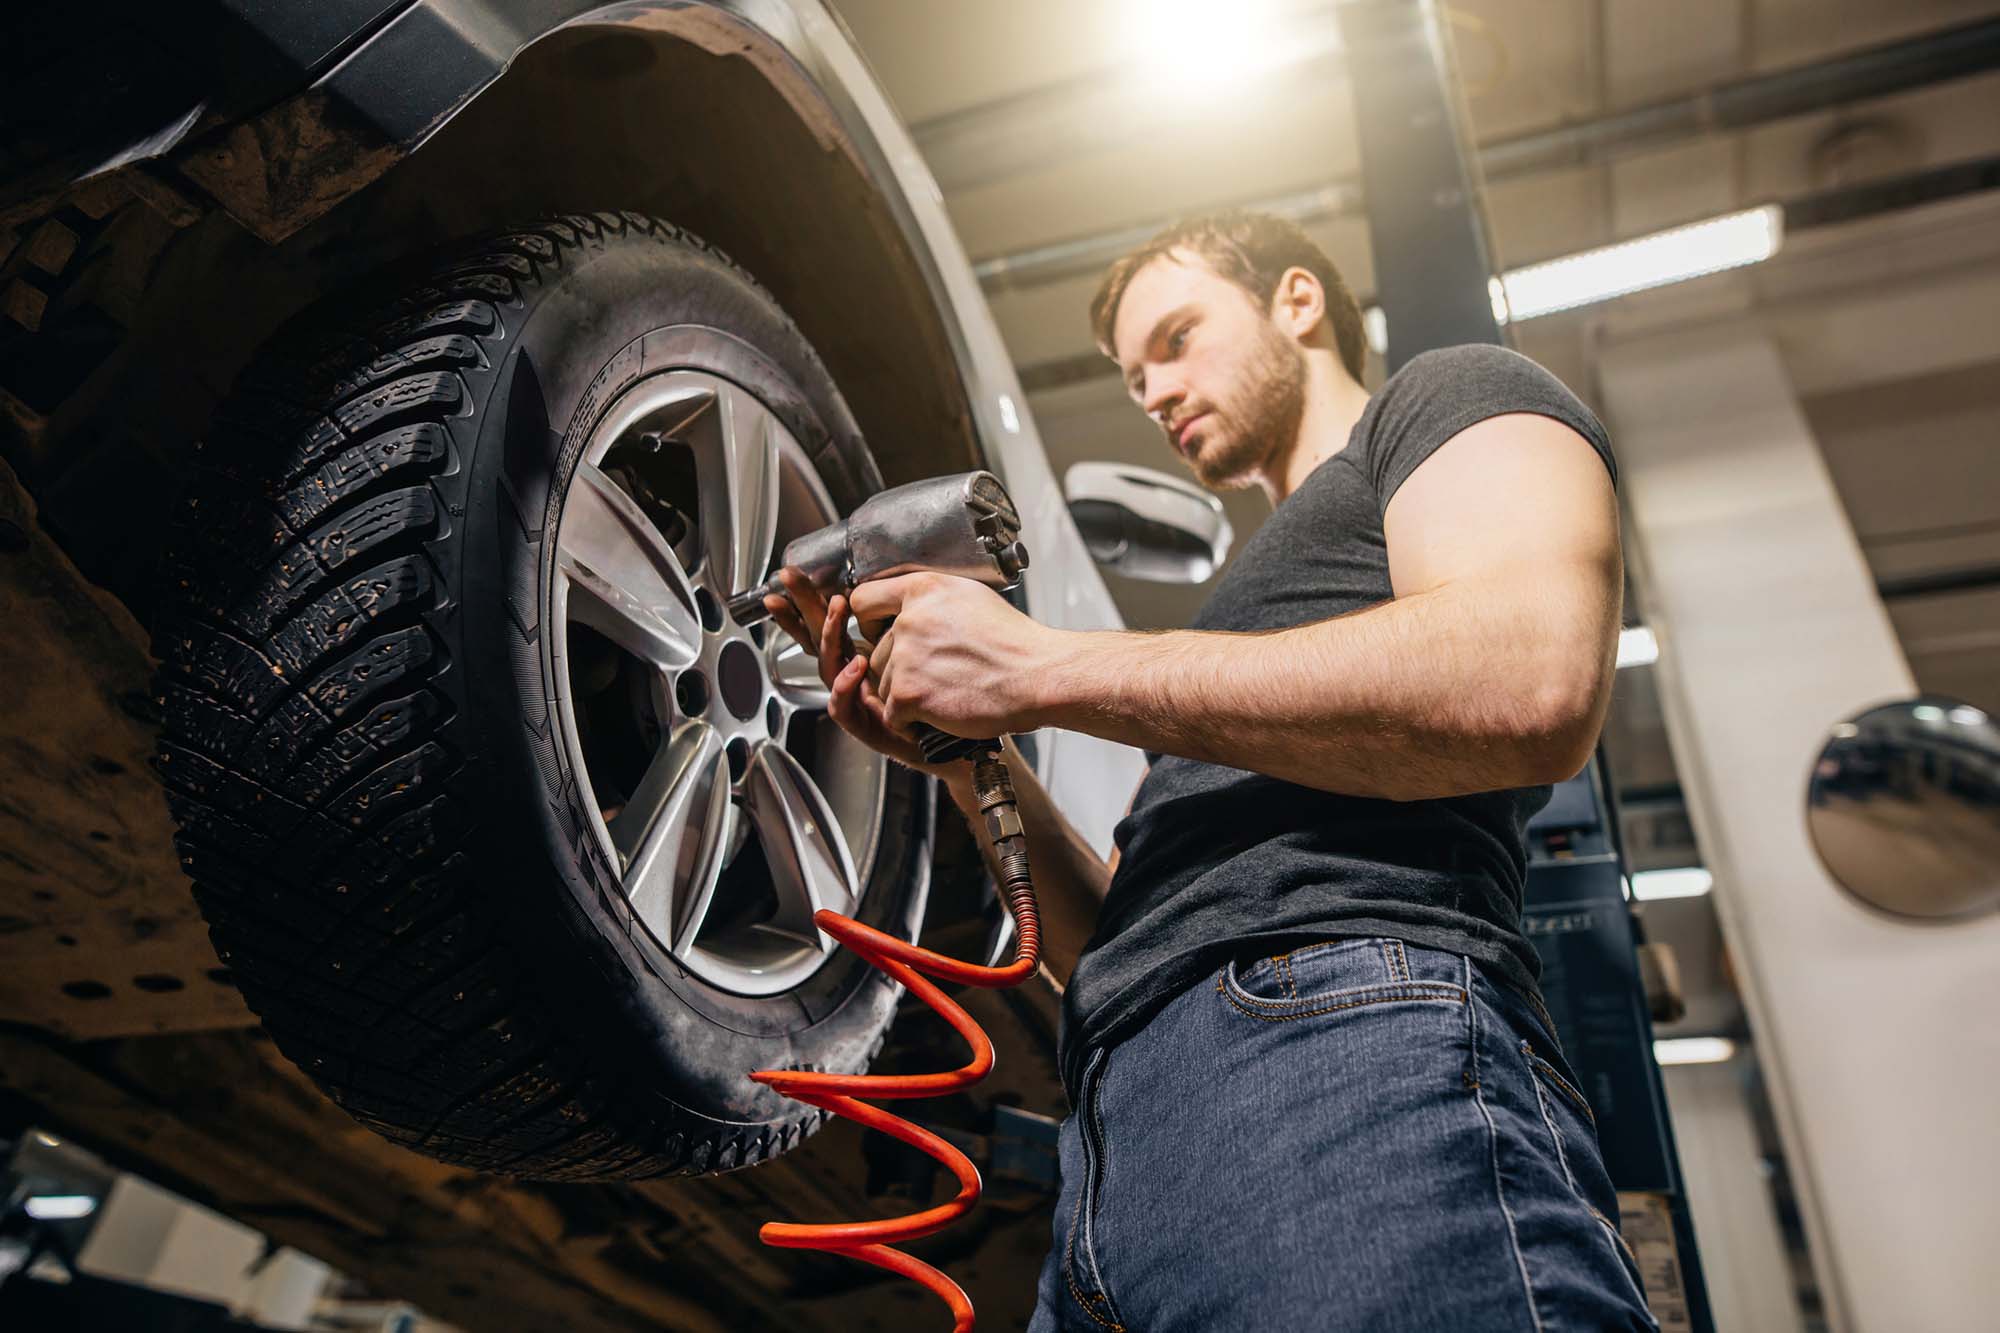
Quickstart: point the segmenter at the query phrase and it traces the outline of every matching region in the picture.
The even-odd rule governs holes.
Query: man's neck
[[[1326,354],[1309,354],[1305,401],[1296,435],[1289,446],[1269,459],[1257,479],[1274,508],[1294,492],[1319,465],[1343,450],[1371,395]]]

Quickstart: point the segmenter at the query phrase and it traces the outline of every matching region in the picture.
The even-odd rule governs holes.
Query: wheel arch
[[[318,84],[230,129],[80,183],[48,208],[102,214],[77,257],[98,276],[79,290],[96,342],[64,341],[65,389],[30,408],[0,396],[0,428],[13,436],[30,486],[84,572],[148,617],[149,571],[129,553],[163,522],[159,497],[172,493],[223,392],[278,328],[319,299],[469,234],[564,211],[630,210],[672,219],[730,256],[774,294],[824,359],[889,483],[987,464],[970,403],[957,316],[902,193],[906,188],[840,80],[815,42],[846,40],[836,33],[805,35],[799,9],[776,0],[691,5],[641,1],[593,8],[526,41],[515,31],[451,35],[478,47],[485,66],[473,69],[440,37],[435,68],[362,78],[372,42]],[[443,105],[420,131],[389,133],[416,96]],[[42,341],[66,318],[53,307]],[[409,82],[435,79],[420,95]]]
[[[984,463],[941,294],[895,211],[902,182],[873,168],[832,101],[843,90],[809,74],[774,37],[713,7],[621,7],[556,30],[536,42],[383,182],[377,214],[395,232],[420,219],[440,240],[512,219],[563,210],[630,209],[670,218],[730,255],[772,292],[828,364],[890,484]]]
[[[366,253],[413,252],[486,227],[566,210],[628,209],[670,218],[705,238],[759,278],[806,333],[838,382],[890,483],[984,463],[939,288],[895,212],[902,183],[870,159],[835,102],[844,92],[827,74],[808,71],[777,37],[718,6],[627,5],[602,8],[534,40],[394,169],[326,222],[352,228]],[[784,6],[756,6],[773,25],[792,16]],[[319,252],[314,226],[298,238]]]

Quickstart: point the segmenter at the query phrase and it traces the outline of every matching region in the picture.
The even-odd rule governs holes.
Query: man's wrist
[[[1099,683],[1099,669],[1105,641],[1123,637],[1111,632],[1066,630],[1050,630],[1043,649],[1018,677],[1027,697],[1022,701],[1026,724],[1018,729],[1025,731],[1045,728],[1076,729],[1074,722],[1082,713],[1101,712],[1106,702],[1106,693]]]

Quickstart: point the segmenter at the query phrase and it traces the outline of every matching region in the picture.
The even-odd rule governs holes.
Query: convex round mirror
[[[2000,728],[1984,710],[1944,697],[1923,697],[1873,707],[1834,727],[1815,765],[1808,789],[1807,824],[1813,847],[1835,881],[1871,906],[1903,916],[1932,919],[1965,917],[2000,907]]]
[[[1147,468],[1118,463],[1082,462],[1068,468],[1063,485],[1069,510],[1093,558],[1101,565],[1132,578],[1162,583],[1199,584],[1209,579],[1226,557],[1234,536],[1219,499],[1191,482]]]

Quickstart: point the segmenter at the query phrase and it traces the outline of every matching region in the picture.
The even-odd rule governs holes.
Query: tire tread
[[[449,741],[455,705],[436,683],[448,665],[440,619],[451,614],[450,584],[431,550],[450,512],[437,481],[457,465],[450,423],[469,409],[465,374],[490,365],[523,298],[559,277],[588,244],[635,233],[728,260],[680,229],[635,214],[572,215],[483,241],[371,317],[286,336],[244,375],[202,448],[167,561],[167,614],[156,638],[156,697],[166,720],[156,762],[181,831],[176,843],[220,957],[281,1048],[358,1120],[397,1142],[460,1166],[553,1179],[640,1178],[753,1164],[801,1140],[824,1118],[814,1110],[750,1134],[724,1126],[704,1135],[646,1127],[627,1077],[598,1068],[523,991],[525,971],[509,943],[480,911],[471,877],[474,792],[466,759]]]

